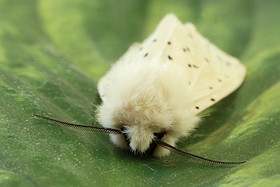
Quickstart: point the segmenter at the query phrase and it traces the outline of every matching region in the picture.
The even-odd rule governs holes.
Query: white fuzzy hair
[[[144,62],[140,60],[136,60],[132,58],[122,58],[112,67],[105,77],[108,81],[106,84],[106,92],[103,98],[103,103],[97,108],[97,120],[105,127],[120,129],[123,125],[127,130],[127,135],[130,140],[130,150],[144,152],[148,149],[154,137],[154,133],[167,131],[162,140],[174,146],[178,139],[182,136],[187,136],[195,127],[199,119],[191,109],[193,105],[190,90],[186,76],[185,70],[176,65],[171,62],[167,63],[153,62]],[[110,135],[112,143],[122,148],[128,148],[123,135]],[[170,154],[168,150],[158,145],[153,154],[158,157]]]

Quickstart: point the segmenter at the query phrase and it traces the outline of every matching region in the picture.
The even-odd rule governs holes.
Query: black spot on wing
[[[197,69],[199,68],[199,66],[195,65],[192,66]]]
[[[147,53],[143,56],[146,57],[148,56],[148,53]]]
[[[190,48],[188,47],[186,47],[182,49],[184,53],[185,52],[190,52]]]

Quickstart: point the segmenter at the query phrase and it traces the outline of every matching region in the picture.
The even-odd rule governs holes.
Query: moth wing
[[[190,67],[197,70],[197,74],[193,77],[192,84],[193,84],[192,89],[194,97],[194,105],[193,109],[198,113],[211,106],[230,94],[240,86],[244,80],[246,74],[246,70],[245,65],[241,64],[239,60],[227,54],[210,42],[210,41],[199,34],[193,24],[189,23],[185,23],[185,27],[189,34],[193,38],[191,42],[193,47],[193,54],[200,58],[196,59],[193,57],[194,64]],[[197,63],[200,65],[195,66]],[[196,62],[197,61],[201,63]]]
[[[102,100],[102,101],[106,100],[106,96],[108,92],[108,89],[112,83],[112,81],[114,78],[112,70],[109,70],[98,82],[97,87],[99,95]],[[127,59],[132,59],[138,52],[140,44],[139,43],[135,43],[131,45],[126,53],[120,58],[119,62],[126,62],[129,60]]]
[[[189,85],[191,93],[194,113],[198,113],[211,106],[228,95],[240,86],[244,79],[246,72],[245,68],[236,58],[232,57],[219,49],[196,31],[195,27],[190,23],[182,24],[174,15],[170,14],[165,16],[156,29],[142,44],[134,44],[129,49],[117,63],[119,65],[127,63],[145,63],[154,64],[154,67],[160,66],[169,63],[174,63],[184,69],[187,82],[184,83]],[[111,70],[98,82],[98,91],[103,101],[106,98],[106,89],[113,79],[115,74]]]
[[[190,23],[182,24],[174,15],[170,14],[164,17],[153,34],[141,44],[142,51],[137,53],[139,59],[147,60],[150,63],[154,63],[157,65],[163,65],[166,63],[175,63],[182,68],[186,70],[186,82],[190,87],[193,104],[193,109],[196,114],[211,106],[231,93],[241,85],[246,75],[246,69],[237,59],[227,54],[214,45],[207,39],[200,35],[193,24]]]

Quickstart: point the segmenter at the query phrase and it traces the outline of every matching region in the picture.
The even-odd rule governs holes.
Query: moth
[[[209,162],[223,164],[240,164],[246,162],[229,162],[213,160],[195,155],[179,149],[174,146],[181,137],[188,136],[193,132],[199,121],[197,114],[209,107],[230,94],[242,84],[246,74],[246,69],[237,59],[227,54],[218,48],[207,39],[198,33],[194,25],[190,23],[182,24],[172,13],[164,17],[155,30],[148,38],[141,43],[134,43],[123,56],[118,60],[98,83],[98,90],[102,103],[97,109],[97,120],[104,127],[100,127],[71,124],[46,117],[38,115],[35,116],[56,122],[67,126],[108,133],[113,144],[121,148],[129,150],[135,154],[144,155],[152,154],[157,157],[166,156],[172,151]]]

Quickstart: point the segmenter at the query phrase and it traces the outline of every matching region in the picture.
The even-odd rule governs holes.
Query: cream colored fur
[[[199,119],[194,114],[191,109],[193,105],[190,90],[185,74],[185,70],[175,64],[170,63],[158,66],[159,62],[144,62],[140,60],[136,60],[131,57],[122,57],[112,68],[107,74],[104,81],[111,80],[106,83],[103,98],[103,103],[98,107],[97,116],[99,123],[106,127],[119,129],[123,126],[127,128],[127,132],[131,142],[129,146],[131,150],[145,152],[154,138],[154,133],[166,131],[167,132],[162,139],[165,142],[174,146],[178,139],[183,136],[187,136],[194,129]],[[127,148],[123,135],[110,135],[112,143],[122,148]],[[154,152],[154,156],[161,156],[168,155],[169,151],[166,149],[158,146]]]

